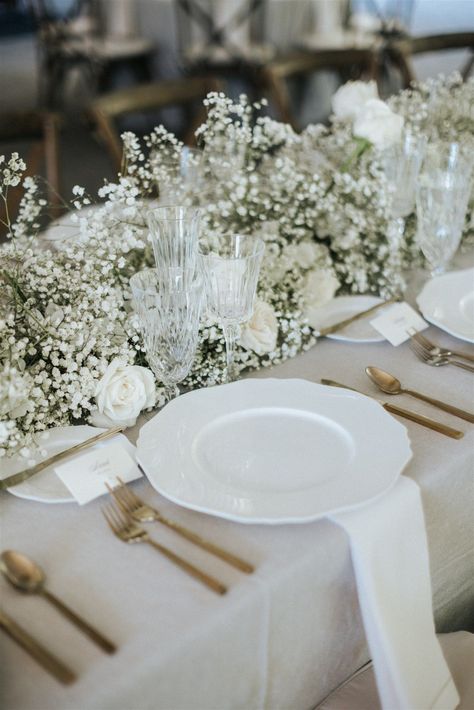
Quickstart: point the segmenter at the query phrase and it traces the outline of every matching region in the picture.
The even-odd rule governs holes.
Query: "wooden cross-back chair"
[[[70,3],[65,14],[60,16],[58,4],[50,0],[27,0],[29,6],[38,28],[37,37],[40,68],[40,97],[42,106],[49,110],[64,109],[67,86],[73,71],[79,72],[87,89],[94,94],[109,88],[113,75],[118,69],[126,67],[132,71],[139,81],[150,81],[152,76],[151,63],[155,50],[153,43],[143,37],[133,36],[122,36],[116,37],[108,34],[97,0],[75,0]]]
[[[308,76],[322,70],[333,70],[338,72],[344,81],[354,78],[364,77],[368,79],[375,78],[377,62],[375,51],[370,48],[351,48],[349,49],[305,50],[292,53],[271,62],[262,70],[262,84],[266,94],[278,114],[278,118],[291,125],[295,130],[299,129],[292,105],[290,94],[288,90],[287,81],[295,77]]]
[[[406,88],[417,78],[412,61],[413,56],[428,53],[459,49],[470,49],[470,55],[465,65],[461,70],[461,74],[464,80],[468,77],[474,67],[474,32],[460,32],[458,33],[440,34],[415,37],[409,37],[389,42],[385,50],[388,54],[390,59],[400,72],[404,88]]]
[[[187,126],[183,139],[185,143],[194,144],[194,131],[205,118],[205,110],[202,103],[207,94],[212,91],[220,91],[220,84],[215,79],[208,77],[190,77],[145,84],[104,94],[93,101],[89,109],[90,115],[97,128],[99,137],[107,148],[116,168],[120,169],[122,161],[122,145],[116,125],[117,119],[133,114],[154,112],[170,106],[181,106],[186,110]],[[194,108],[199,103],[198,110]]]
[[[223,82],[232,81],[244,84],[244,92],[250,95],[252,99],[260,98],[261,91],[259,79],[261,69],[275,54],[275,48],[264,40],[264,33],[267,0],[234,0],[231,6],[229,0],[225,6],[227,17],[223,19],[217,11],[216,3],[206,3],[201,0],[175,0],[175,12],[180,64],[184,72],[191,76],[218,76]]]
[[[17,144],[25,145],[25,152],[21,156],[27,165],[24,177],[30,176],[43,175],[46,181],[46,189],[48,201],[48,208],[51,216],[58,216],[61,200],[59,194],[60,190],[58,144],[58,117],[52,113],[36,111],[5,113],[0,114],[0,153],[4,153],[8,150],[16,150]],[[24,191],[22,185],[9,189],[8,204],[9,219],[15,218]],[[0,219],[5,222],[4,206],[0,211]],[[0,231],[5,232],[3,224]]]

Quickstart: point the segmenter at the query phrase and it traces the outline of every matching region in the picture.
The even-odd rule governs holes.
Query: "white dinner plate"
[[[47,503],[69,503],[75,501],[67,488],[56,474],[53,466],[49,466],[29,479],[17,485],[7,489],[12,494],[20,498]],[[48,438],[40,442],[41,448],[45,450],[47,458],[57,453],[100,433],[106,430],[86,425],[59,427],[48,430]],[[1,479],[5,478],[26,468],[26,460],[18,455],[10,459],[2,460],[2,468]],[[107,446],[111,441],[120,441],[134,459],[135,457],[135,448],[121,433],[116,436],[98,443],[94,446],[101,447]],[[89,450],[83,450],[77,454],[78,458]],[[37,457],[35,460],[39,463],[42,459]],[[73,460],[73,456],[66,460]]]
[[[354,296],[342,296],[336,297],[323,306],[313,309],[308,318],[309,324],[317,331],[323,328],[328,327],[370,308],[382,302],[383,298],[367,295],[358,295]],[[369,321],[376,315],[370,316],[354,322],[347,326],[342,330],[326,336],[331,339],[349,342],[370,343],[385,341],[385,338],[372,327]]]
[[[137,459],[156,490],[172,501],[189,508],[232,520],[247,523],[291,523],[312,521],[335,511],[352,508],[375,498],[392,486],[411,457],[411,449],[406,429],[383,410],[378,402],[359,394],[298,379],[247,379],[230,384],[193,391],[172,401],[141,429],[137,446]]]
[[[417,303],[424,317],[430,322],[451,335],[468,342],[474,343],[474,268],[450,272],[434,278],[427,282],[417,297]]]

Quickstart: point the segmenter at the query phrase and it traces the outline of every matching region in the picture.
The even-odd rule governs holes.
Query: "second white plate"
[[[474,343],[474,268],[450,272],[432,279],[427,282],[416,299],[424,318],[446,332],[464,341]]]
[[[355,507],[378,496],[392,485],[411,457],[411,449],[405,428],[384,411],[378,403],[359,394],[320,385],[305,380],[247,379],[232,384],[194,391],[178,397],[142,427],[137,445],[137,458],[153,486],[166,497],[183,506],[240,522],[255,523],[290,523],[311,521],[335,511]]]
[[[69,503],[75,500],[67,488],[56,474],[53,466],[49,466],[25,481],[17,485],[7,489],[9,493],[18,497],[39,502],[50,503]],[[65,450],[106,430],[86,425],[78,425],[53,428],[47,431],[49,437],[41,442],[41,446],[46,452],[46,458],[50,457],[59,452]],[[25,459],[18,456],[2,461],[2,478],[12,475],[26,468]],[[97,447],[106,447],[110,442],[119,441],[123,445],[133,458],[135,458],[135,448],[123,434],[116,435],[118,436],[96,444]],[[88,451],[81,451],[75,456],[79,457]],[[38,458],[38,463],[42,460]]]
[[[310,325],[317,331],[351,317],[382,302],[381,298],[368,295],[357,295],[353,296],[342,296],[336,297],[320,308],[313,309],[308,320]],[[326,336],[331,339],[349,342],[371,343],[385,341],[384,337],[371,326],[369,321],[378,314],[375,314],[354,322],[340,331]]]

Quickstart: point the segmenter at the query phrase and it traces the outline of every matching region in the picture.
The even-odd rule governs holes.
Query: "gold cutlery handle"
[[[398,298],[390,298],[390,299],[379,303],[367,309],[330,326],[323,328],[317,332],[317,337],[324,337],[340,330],[358,320],[374,313],[381,308],[396,302]]]
[[[77,675],[52,654],[20,626],[4,613],[0,611],[0,626],[9,637],[19,645],[50,674],[60,682],[66,685],[73,683],[76,679]]]
[[[95,629],[87,622],[50,592],[43,588],[40,593],[48,601],[61,613],[87,636],[103,650],[107,653],[111,654],[116,651],[116,646]]]
[[[159,551],[171,561],[189,574],[200,581],[214,591],[222,595],[227,592],[227,587],[211,576],[202,571],[193,565],[174,553],[170,550],[154,540],[146,537],[145,541]]]
[[[175,522],[166,518],[158,513],[157,520],[173,530],[180,535],[203,549],[220,558],[241,571],[249,574],[254,572],[254,567],[237,556],[225,550],[211,542],[204,539],[195,533]]]
[[[0,491],[22,483],[46,468],[66,458],[94,445],[99,442],[116,435],[124,430],[124,426],[118,426],[87,439],[42,461],[38,464],[28,469],[23,470],[5,478],[0,481]]]
[[[473,362],[474,362],[474,355],[469,354],[464,352],[456,351],[451,350],[451,354],[456,357]]]
[[[403,392],[430,404],[440,409],[474,424],[474,415],[466,411],[444,402],[410,389],[402,389]]]
[[[459,439],[463,437],[464,433],[425,416],[399,407],[388,403],[378,402],[383,406],[385,410],[391,413],[402,417],[438,432],[452,438]],[[359,391],[348,386],[329,379],[321,379],[321,383],[330,386],[339,387],[357,392]],[[365,394],[360,392],[360,394]]]
[[[455,429],[417,413],[386,403],[382,403],[385,410],[391,413],[402,417],[417,423],[454,439],[460,439],[464,436],[463,432]]]
[[[466,363],[461,362],[458,360],[453,359],[449,359],[449,363],[456,366],[461,368],[470,372],[474,372],[474,367]]]

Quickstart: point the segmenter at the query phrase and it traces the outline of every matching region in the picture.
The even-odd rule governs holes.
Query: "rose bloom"
[[[349,81],[337,90],[331,100],[334,116],[341,119],[354,119],[359,110],[364,106],[367,101],[378,98],[378,91],[375,81],[364,82],[362,81]]]
[[[371,99],[360,109],[355,118],[353,125],[353,134],[358,137],[364,138],[369,141],[378,149],[384,149],[397,142],[401,139],[404,122],[404,118],[391,110],[385,102],[377,99]]]
[[[139,366],[128,365],[119,358],[115,358],[109,365],[102,378],[98,383],[95,397],[97,406],[97,410],[91,414],[90,421],[94,426],[105,427],[113,425],[133,426],[140,412],[154,405],[156,401],[156,392],[154,376],[149,369]]]
[[[312,327],[316,327],[315,323],[317,322],[315,311],[333,298],[340,284],[338,280],[330,270],[326,269],[311,270],[306,276],[303,294],[305,299],[305,308],[304,315],[308,322]]]
[[[277,343],[278,327],[278,322],[273,309],[269,304],[263,301],[256,301],[252,317],[245,325],[242,330],[240,338],[240,344],[247,350],[252,350],[258,355],[262,355],[266,353],[271,352],[275,349]]]

